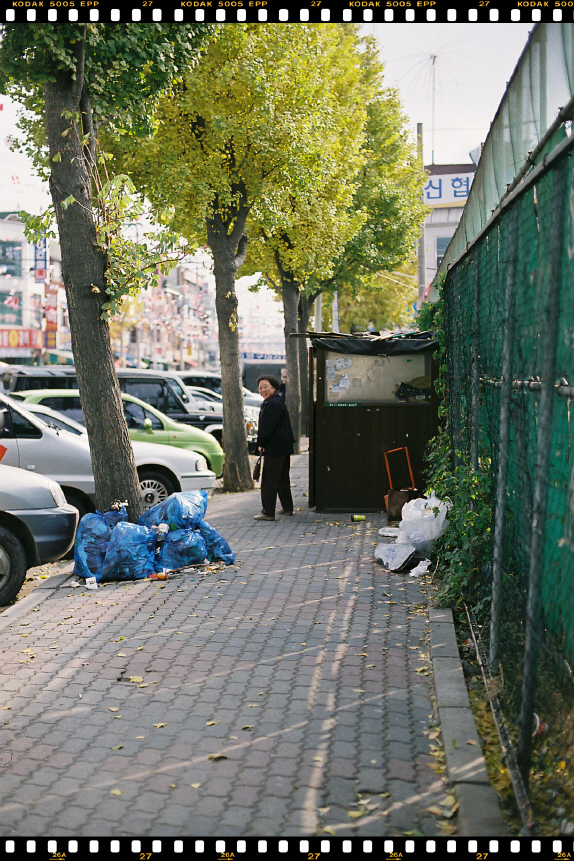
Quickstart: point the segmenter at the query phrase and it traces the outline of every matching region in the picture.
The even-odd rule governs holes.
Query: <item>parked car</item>
[[[221,375],[216,372],[199,370],[194,372],[184,371],[179,372],[179,376],[188,388],[212,391],[216,394],[221,395]],[[259,394],[243,386],[242,389],[245,404],[253,407],[259,407],[263,399]]]
[[[223,423],[222,405],[196,400],[176,372],[122,368],[116,369],[121,391],[134,396],[157,409],[175,421],[192,425],[212,434],[221,445],[223,434]],[[64,388],[77,389],[77,378],[74,366],[54,366],[50,368],[14,365],[6,367],[2,373],[2,385],[5,393],[9,394],[49,388]],[[246,420],[246,429],[248,442],[255,443],[258,429],[257,419],[250,415]]]
[[[223,409],[222,395],[215,392],[209,389],[193,386],[187,386],[188,391],[192,393],[196,401],[216,404]],[[247,423],[258,428],[259,412],[259,407],[250,406],[245,402],[244,411]],[[257,446],[256,439],[248,437],[248,448],[251,453],[255,453]],[[261,402],[264,400],[258,395]]]
[[[214,471],[218,477],[223,473],[224,453],[216,437],[198,428],[173,421],[167,416],[135,397],[122,392],[122,399],[130,437],[134,441],[157,443],[194,451],[206,458],[208,468]],[[40,406],[64,417],[68,417],[84,427],[84,418],[78,389],[48,389],[19,393],[24,404],[35,413],[34,406]],[[47,423],[55,423],[53,416],[48,416]]]
[[[4,606],[14,600],[24,582],[27,570],[38,565],[58,560],[68,552],[73,544],[79,515],[77,508],[67,502],[61,487],[53,479],[13,467],[0,464],[0,605]]]
[[[2,463],[43,474],[60,483],[67,501],[78,509],[81,515],[95,510],[95,488],[87,435],[77,435],[50,427],[43,419],[26,409],[22,402],[0,394],[0,442],[7,449]],[[156,504],[175,491],[182,491],[213,488],[216,474],[209,470],[204,457],[191,451],[141,442],[132,442],[136,466],[146,508]]]

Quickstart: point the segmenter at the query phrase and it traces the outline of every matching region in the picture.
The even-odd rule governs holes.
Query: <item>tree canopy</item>
[[[169,97],[160,100],[153,134],[142,147],[120,137],[113,145],[119,163],[157,206],[174,205],[174,225],[184,236],[209,245],[213,252],[222,368],[222,385],[226,417],[236,413],[240,396],[235,277],[248,251],[253,260],[259,255],[250,251],[252,236],[280,236],[283,229],[292,227],[294,219],[332,224],[308,249],[296,251],[301,264],[314,268],[339,249],[346,234],[343,226],[357,218],[347,207],[355,187],[348,177],[354,177],[365,116],[356,25],[302,24],[295,28],[266,24],[221,25],[206,54]],[[240,460],[242,439],[226,441],[224,423],[224,446],[231,463]],[[237,489],[252,482],[244,476],[236,475]],[[317,203],[317,188],[324,190],[320,207]]]
[[[102,157],[96,154],[98,128],[104,123],[133,137],[150,131],[153,107],[172,80],[192,64],[213,29],[208,25],[71,24],[3,24],[0,46],[0,89],[32,112],[32,118],[24,121],[27,148],[43,175],[48,177],[60,242],[74,358],[90,445],[96,489],[96,506],[104,511],[114,499],[128,499],[131,519],[136,519],[143,503],[115,372],[107,318],[116,296],[130,291],[130,273],[121,269],[126,262],[123,245],[117,240],[121,219],[120,180],[97,184]],[[49,215],[32,223],[32,230],[48,229]],[[93,206],[93,191],[97,189],[99,209]]]

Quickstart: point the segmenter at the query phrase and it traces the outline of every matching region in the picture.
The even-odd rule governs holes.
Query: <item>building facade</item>
[[[432,208],[424,223],[424,231],[418,248],[423,260],[419,262],[419,302],[435,298],[431,293],[431,285],[444,254],[460,220],[472,183],[476,169],[476,164],[463,164],[431,165],[424,167],[429,175],[424,191],[424,203]]]

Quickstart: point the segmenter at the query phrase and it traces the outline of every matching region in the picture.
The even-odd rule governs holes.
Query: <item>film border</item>
[[[510,6],[499,0],[402,0],[344,0],[338,3],[331,0],[193,0],[139,0],[127,4],[118,0],[0,0],[0,23],[56,23],[79,22],[125,23],[133,21],[148,23],[163,21],[179,23],[201,22],[296,23],[300,22],[321,23],[325,22],[344,23],[526,23],[571,21],[574,17],[574,0],[515,0]]]
[[[291,859],[310,861],[345,858],[360,859],[378,859],[382,861],[405,861],[423,858],[463,857],[477,861],[494,860],[508,855],[521,856],[525,851],[541,861],[568,861],[573,858],[574,844],[573,838],[501,837],[369,837],[365,836],[343,837],[247,837],[243,838],[189,837],[43,837],[39,838],[19,836],[0,839],[0,857],[8,859],[28,857],[46,861],[62,861],[76,858],[113,859],[133,858],[139,861],[174,861],[183,857],[213,861],[238,861],[256,858]]]

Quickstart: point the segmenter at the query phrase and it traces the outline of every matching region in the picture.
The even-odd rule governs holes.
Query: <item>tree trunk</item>
[[[91,198],[91,181],[81,142],[81,130],[72,129],[68,135],[63,134],[72,121],[61,116],[64,111],[76,112],[80,103],[79,86],[68,73],[60,73],[55,82],[47,83],[44,88],[46,129],[52,159],[59,154],[61,161],[51,161],[50,191],[55,210],[61,248],[63,278],[66,292],[74,358],[90,448],[95,485],[96,507],[104,512],[114,500],[127,500],[130,520],[135,521],[144,509],[133,452],[124,415],[119,385],[115,371],[108,323],[100,319],[102,304],[107,297],[105,290],[105,256],[97,245]],[[78,81],[83,80],[82,57],[75,72]],[[61,205],[71,194],[78,201],[65,208]],[[91,129],[91,112],[84,120]],[[85,111],[85,97],[81,105]]]
[[[220,215],[216,213],[213,218],[207,220],[207,238],[213,256],[216,287],[216,304],[221,364],[221,378],[224,415],[223,430],[223,446],[225,453],[223,476],[225,490],[234,492],[254,489],[248,454],[247,432],[245,427],[244,406],[241,377],[237,307],[238,303],[235,287],[236,274],[245,257],[246,239],[242,233],[239,243],[236,238],[241,222],[237,219],[233,233],[229,235]],[[244,226],[247,213],[242,221]]]
[[[298,339],[300,383],[301,393],[301,428],[304,435],[308,436],[309,414],[309,372],[308,351],[309,343],[306,337],[299,337]],[[315,295],[311,296],[300,294],[299,298],[298,317],[298,331],[301,336],[307,332]]]
[[[281,279],[281,289],[284,311],[284,329],[287,372],[286,389],[286,402],[295,439],[295,452],[299,454],[300,448],[301,424],[301,395],[299,365],[299,348],[297,343],[298,339],[289,337],[290,333],[298,331],[298,311],[299,289],[295,280],[279,267]]]

